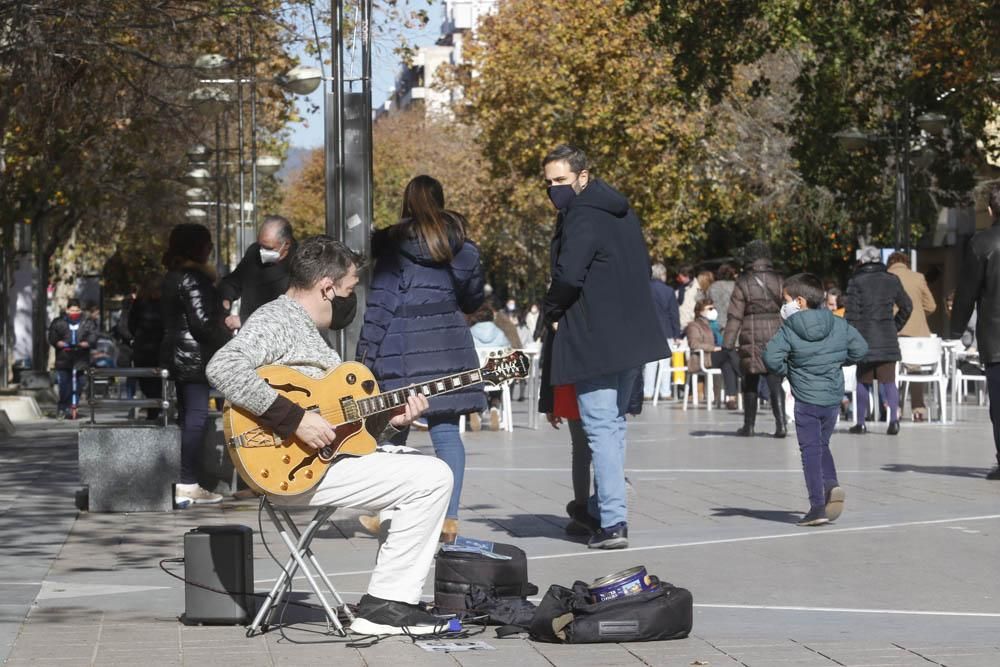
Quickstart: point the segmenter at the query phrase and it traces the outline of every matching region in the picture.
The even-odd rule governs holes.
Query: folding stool
[[[336,507],[322,507],[317,510],[305,530],[301,533],[287,510],[275,507],[270,500],[264,498],[264,507],[270,519],[291,554],[274,585],[262,604],[246,633],[250,637],[258,631],[266,632],[274,611],[291,591],[291,585],[296,572],[300,569],[319,600],[329,621],[341,637],[347,634],[336,612],[341,609],[351,622],[355,618],[325,573],[310,548],[311,542],[320,527],[326,524],[332,514],[336,511]],[[315,578],[317,574],[336,601],[336,606],[331,607]],[[289,532],[295,537],[294,542]]]

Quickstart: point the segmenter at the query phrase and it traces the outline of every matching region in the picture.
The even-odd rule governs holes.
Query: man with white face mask
[[[231,315],[226,318],[226,325],[232,330],[238,329],[256,309],[287,291],[289,283],[288,272],[289,257],[296,243],[290,222],[284,217],[274,214],[265,216],[257,235],[257,242],[251,245],[234,271],[220,281],[219,290],[223,300],[223,307],[228,311],[234,301],[240,300],[238,315]],[[335,320],[331,329],[341,329],[353,320],[356,310],[356,296],[345,298],[337,297],[335,301]]]

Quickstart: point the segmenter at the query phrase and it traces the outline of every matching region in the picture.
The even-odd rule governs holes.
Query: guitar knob
[[[267,469],[262,469],[260,472],[260,476],[263,478],[268,478],[269,476],[269,470]]]
[[[288,484],[288,483],[284,481],[282,482],[281,482],[279,486],[280,486],[281,490],[285,491],[287,490],[289,485]]]
[[[284,455],[282,458],[282,463],[287,464],[289,464],[291,460],[289,455]]]
[[[312,479],[314,475],[313,471],[308,469],[305,473],[305,477],[308,479]]]

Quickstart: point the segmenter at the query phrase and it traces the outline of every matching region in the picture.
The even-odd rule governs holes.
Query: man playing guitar
[[[330,348],[319,332],[331,325],[334,298],[352,295],[364,258],[326,235],[305,238],[293,251],[287,293],[260,307],[244,322],[239,334],[215,354],[207,368],[207,379],[234,405],[257,416],[258,422],[282,438],[294,438],[316,451],[334,442],[335,428],[316,412],[308,411],[281,395],[255,372],[265,365],[283,365],[319,379],[341,364],[340,356]],[[404,634],[430,634],[440,632],[446,622],[417,606],[435,554],[453,483],[450,468],[436,457],[378,452],[368,456],[339,458],[328,473],[312,490],[283,500],[297,505],[314,506],[330,505],[374,512],[393,510],[387,536],[380,549],[366,594],[362,597],[352,631],[366,635]],[[385,412],[378,429],[373,427],[376,417],[368,418],[368,427],[381,445],[420,415],[429,405],[424,394],[414,393],[390,420]]]

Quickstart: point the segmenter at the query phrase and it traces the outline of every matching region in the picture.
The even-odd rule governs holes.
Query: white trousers
[[[654,394],[654,390],[655,378],[658,362],[648,362],[643,369],[643,391],[644,397],[652,398]],[[671,395],[671,373],[668,371],[664,371],[659,391],[661,397],[665,397]]]
[[[451,469],[436,457],[414,454],[378,452],[362,457],[342,459],[333,464],[320,484],[311,492],[286,500],[286,504],[360,509],[381,514],[385,539],[380,547],[367,592],[374,597],[414,604],[419,601],[426,578],[434,559],[453,484]]]

